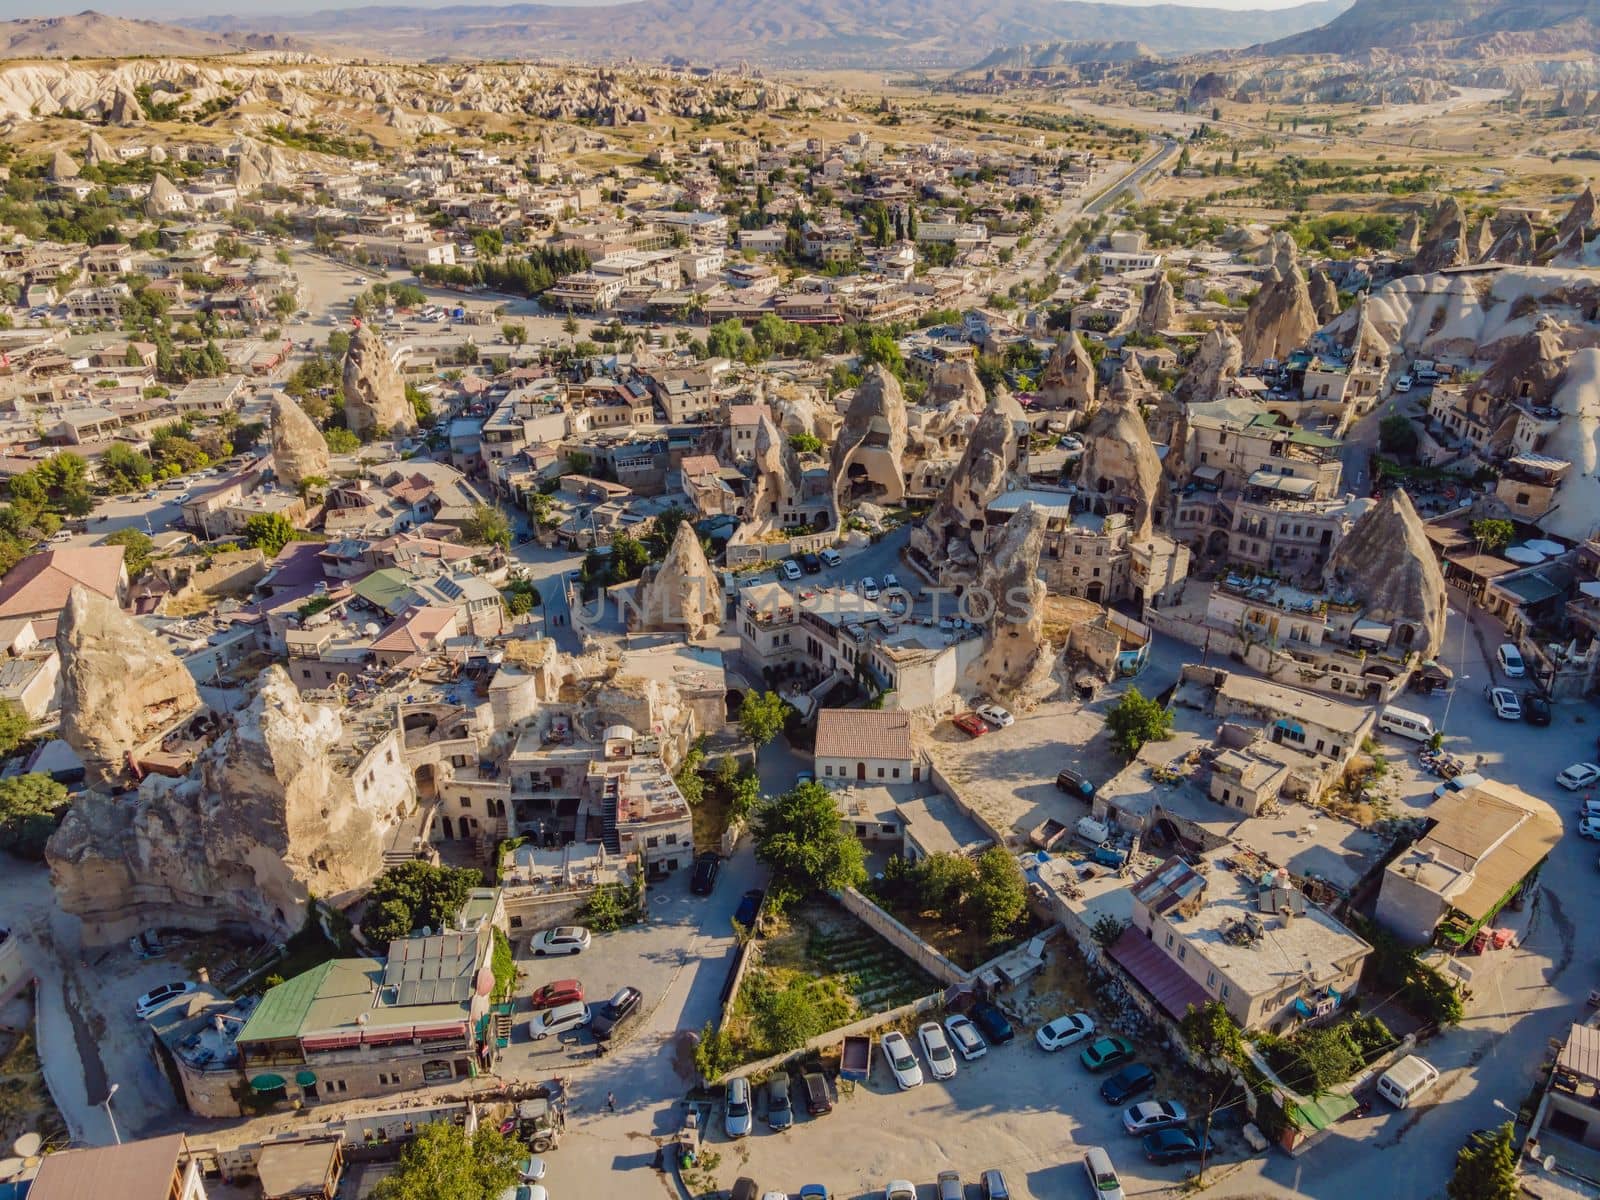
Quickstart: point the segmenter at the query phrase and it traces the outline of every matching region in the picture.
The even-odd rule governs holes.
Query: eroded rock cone
[[[1292,351],[1302,346],[1319,325],[1306,280],[1299,266],[1292,263],[1287,275],[1270,277],[1251,302],[1243,324],[1241,340],[1245,361],[1258,364],[1268,359],[1283,359]]]
[[[840,504],[852,495],[874,501],[895,503],[904,498],[904,462],[908,424],[904,394],[897,379],[880,364],[870,365],[846,413],[844,423],[836,440],[829,481]]]
[[[1228,381],[1237,377],[1243,363],[1243,346],[1227,326],[1219,322],[1208,330],[1174,390],[1174,396],[1181,403],[1208,403],[1221,395]]]
[[[152,180],[150,190],[145,199],[145,211],[147,216],[155,219],[187,211],[188,206],[187,201],[183,195],[164,174],[157,173]]]
[[[344,408],[347,427],[359,437],[367,440],[381,431],[387,435],[407,433],[416,428],[415,413],[405,395],[403,379],[380,335],[368,324],[363,324],[353,334],[343,369]]]
[[[1422,522],[1404,489],[1395,489],[1361,516],[1331,555],[1323,579],[1329,591],[1345,595],[1364,605],[1363,617],[1394,626],[1407,626],[1411,632],[1407,647],[1425,659],[1442,650],[1446,611],[1446,589],[1439,563],[1427,539]]]
[[[985,554],[982,570],[971,588],[988,599],[978,602],[995,613],[985,627],[982,649],[966,671],[966,678],[980,693],[1006,700],[1039,698],[1053,686],[1054,648],[1043,633],[1047,587],[1037,574],[1047,527],[1045,512],[1028,501],[1011,516]]]
[[[1440,205],[1429,225],[1415,256],[1413,269],[1418,275],[1466,265],[1471,261],[1469,236],[1465,216],[1458,201],[1452,196],[1447,196]]]
[[[63,182],[76,178],[81,173],[78,165],[65,150],[57,150],[53,155],[49,172],[49,178],[55,182]]]
[[[85,157],[86,164],[95,166],[116,161],[116,156],[109,144],[98,131],[91,130],[88,135]]]
[[[1165,275],[1161,274],[1145,287],[1136,326],[1139,332],[1149,335],[1160,334],[1173,327],[1176,317],[1176,301],[1172,285]]]
[[[1319,325],[1324,325],[1339,314],[1338,288],[1326,271],[1318,270],[1312,273],[1308,283],[1308,288],[1314,312]]]
[[[946,585],[972,579],[984,548],[979,540],[989,505],[1011,487],[1021,482],[1016,475],[1027,418],[1020,404],[1002,386],[987,409],[978,417],[957,468],[952,472],[928,516],[911,530],[910,545]]]
[[[1533,262],[1535,250],[1535,233],[1527,214],[1519,214],[1515,220],[1493,243],[1485,256],[1485,261],[1516,265],[1528,265]]]
[[[661,562],[648,568],[639,586],[636,598],[639,613],[637,629],[680,632],[692,640],[714,633],[719,626],[722,601],[721,586],[706,558],[692,523],[685,519],[679,525],[666,555]]]
[[[1096,405],[1096,372],[1093,364],[1074,331],[1068,331],[1057,343],[1050,356],[1036,393],[1037,404],[1043,408],[1075,410],[1080,413],[1089,413]]]
[[[1085,451],[1079,463],[1078,480],[1080,491],[1101,499],[1110,510],[1128,512],[1130,519],[1130,537],[1148,537],[1162,488],[1161,463],[1137,403],[1142,390],[1134,386],[1122,386],[1111,390],[1085,429]]]
[[[56,642],[61,661],[61,735],[77,753],[96,782],[106,782],[123,776],[126,756],[201,704],[193,676],[162,639],[150,632],[107,597],[78,585],[72,589],[59,621]]]
[[[328,478],[330,457],[326,440],[315,424],[294,399],[281,392],[274,392],[271,401],[272,432],[271,442],[275,473],[280,482],[288,488],[297,489],[304,480],[314,477]]]

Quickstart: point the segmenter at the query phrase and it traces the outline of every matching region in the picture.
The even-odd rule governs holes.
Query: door
[[[856,768],[856,779],[863,782],[866,778],[866,766],[864,762],[858,762]]]

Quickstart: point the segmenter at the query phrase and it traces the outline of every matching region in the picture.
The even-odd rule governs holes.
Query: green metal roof
[[[238,1040],[245,1042],[297,1038],[304,1021],[334,963],[330,960],[269,989],[238,1035]]]
[[[404,606],[403,600],[412,590],[412,576],[397,568],[383,568],[369,574],[352,585],[352,591],[358,596],[391,613]]]
[[[1323,1130],[1358,1108],[1357,1102],[1349,1096],[1336,1093],[1325,1093],[1320,1095],[1291,1103],[1295,1113],[1289,1115],[1303,1127],[1308,1125],[1314,1130]]]

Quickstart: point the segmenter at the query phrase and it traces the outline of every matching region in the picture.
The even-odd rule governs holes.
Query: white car
[[[1080,1012],[1059,1017],[1040,1027],[1036,1033],[1036,1041],[1041,1049],[1051,1052],[1074,1044],[1093,1034],[1096,1028],[1094,1021],[1086,1014]]]
[[[535,1016],[530,1025],[531,1040],[538,1041],[587,1026],[593,1017],[589,1006],[581,1002],[571,1002],[548,1009]]]
[[[1600,841],[1600,817],[1594,816],[1587,816],[1581,819],[1577,827],[1578,834],[1583,837]]]
[[[1600,780],[1600,765],[1588,762],[1579,762],[1571,765],[1556,776],[1556,782],[1566,789],[1572,791],[1577,791],[1593,785]]]
[[[546,1164],[544,1159],[540,1157],[528,1157],[520,1160],[518,1164],[518,1171],[520,1179],[527,1183],[537,1182],[543,1179],[546,1173]]]
[[[1101,1147],[1087,1147],[1083,1159],[1092,1194],[1100,1200],[1124,1200],[1124,1193],[1118,1176],[1106,1150]]]
[[[967,1017],[960,1015],[951,1015],[944,1021],[944,1028],[952,1043],[963,1058],[969,1061],[979,1058],[986,1054],[988,1047],[972,1021]]]
[[[1123,1113],[1122,1121],[1126,1132],[1133,1135],[1142,1135],[1168,1128],[1183,1126],[1187,1120],[1187,1113],[1183,1105],[1175,1101],[1143,1101],[1132,1106]]]
[[[1492,688],[1488,694],[1497,717],[1503,720],[1520,720],[1522,715],[1521,704],[1516,694],[1508,688]]]
[[[891,1031],[883,1036],[880,1044],[899,1088],[904,1091],[922,1085],[924,1078],[919,1064],[906,1037],[898,1031]]]
[[[175,998],[193,992],[196,987],[195,983],[188,981],[176,981],[161,985],[148,991],[137,1000],[135,1006],[135,1013],[138,1017],[147,1018],[164,1005]]]
[[[1406,393],[1410,391],[1413,385],[1412,378],[1408,375],[1402,375],[1396,379],[1393,389],[1395,392]]]
[[[729,1138],[741,1138],[749,1135],[753,1125],[753,1107],[749,1082],[744,1076],[736,1076],[729,1081],[726,1090],[724,1127]]]
[[[917,1200],[917,1193],[915,1185],[909,1181],[903,1180],[891,1180],[886,1186],[884,1192],[884,1200]]]
[[[842,561],[842,556],[834,549],[828,548],[820,551],[818,556],[828,567],[835,568],[841,565]]]
[[[989,723],[997,728],[1004,728],[1014,724],[1014,717],[1008,710],[996,704],[991,703],[978,706],[974,710]]]
[[[877,600],[881,594],[879,586],[873,577],[865,577],[861,582],[862,594],[866,600]]]
[[[918,1027],[918,1038],[934,1079],[943,1080],[953,1078],[957,1070],[956,1060],[949,1041],[940,1025],[935,1022],[927,1022]]]
[[[560,954],[577,954],[589,948],[591,941],[591,934],[586,928],[578,926],[567,926],[543,930],[530,940],[530,949],[535,957]]]
[[[781,564],[780,571],[784,578],[791,581],[799,581],[802,577],[803,571],[799,563],[792,559],[786,559]]]
[[[883,578],[883,588],[890,589],[900,587],[900,583],[896,574],[892,572],[887,572]]]

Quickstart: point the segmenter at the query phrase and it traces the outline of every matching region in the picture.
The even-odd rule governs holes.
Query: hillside
[[[990,71],[1039,71],[1090,63],[1130,63],[1154,57],[1156,52],[1145,44],[1135,41],[1117,42],[1061,42],[1000,48],[968,69],[968,74]]]
[[[698,64],[864,65],[968,64],[997,47],[1069,41],[1140,42],[1159,52],[1237,47],[1314,27],[1342,10],[1349,0],[1322,0],[1276,11],[1231,11],[1166,4],[1144,7],[1070,0],[992,0],[976,7],[966,0],[802,0],[781,6],[758,0],[639,0],[633,3],[587,7],[531,4],[353,8],[277,16],[210,16],[190,22],[203,30],[303,35],[319,43],[415,59],[561,57],[593,60],[632,57],[646,63],[676,59]]]
[[[1600,52],[1600,6],[1593,0],[1360,0],[1326,25],[1268,43],[1259,48],[1264,54],[1352,54],[1375,50],[1397,51],[1422,50],[1459,57],[1498,55]]]
[[[0,58],[126,57],[159,55],[180,56],[237,53],[247,46],[218,34],[150,21],[123,18],[87,11],[67,17],[24,19],[0,22]]]

